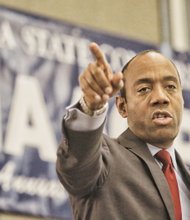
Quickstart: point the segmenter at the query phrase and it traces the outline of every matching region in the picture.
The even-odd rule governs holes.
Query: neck
[[[163,149],[167,149],[171,147],[173,143],[168,143],[170,144],[166,143],[148,143],[158,148]]]

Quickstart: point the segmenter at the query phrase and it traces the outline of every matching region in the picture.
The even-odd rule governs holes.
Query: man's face
[[[177,71],[172,63],[162,55],[155,52],[150,52],[143,55],[137,56],[129,65],[124,74],[125,79],[126,101],[125,107],[127,114],[129,128],[139,137],[143,140],[158,147],[166,148],[170,146],[178,133],[182,115],[183,105],[182,91]]]

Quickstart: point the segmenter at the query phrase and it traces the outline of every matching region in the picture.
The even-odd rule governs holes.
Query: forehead
[[[179,79],[179,76],[176,68],[172,62],[161,54],[153,51],[138,55],[129,63],[128,67],[124,72],[125,78],[131,77],[135,78],[136,77],[143,77],[144,75],[153,74],[154,74],[154,77],[159,77],[167,75],[172,75]]]

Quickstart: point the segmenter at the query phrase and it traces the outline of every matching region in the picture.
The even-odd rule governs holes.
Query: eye
[[[173,84],[169,84],[165,87],[169,90],[175,90],[177,88],[176,85]]]
[[[151,88],[149,87],[143,87],[139,89],[138,92],[138,93],[142,94],[147,93],[151,91]]]

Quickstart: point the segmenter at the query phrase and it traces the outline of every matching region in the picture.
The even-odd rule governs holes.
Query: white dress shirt
[[[176,176],[179,189],[180,199],[181,206],[182,212],[182,220],[190,220],[190,193],[183,181],[182,177],[177,165],[176,159],[174,146],[169,147],[171,148],[166,149],[169,153],[172,159],[172,161],[174,168],[175,174]],[[158,160],[154,157],[158,151],[162,150],[161,149],[157,147],[153,146],[149,144],[147,144],[150,151],[152,155],[153,156],[160,167],[162,169],[163,164]]]

